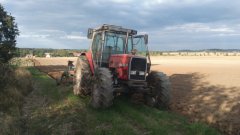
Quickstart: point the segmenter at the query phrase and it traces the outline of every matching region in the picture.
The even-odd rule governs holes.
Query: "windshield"
[[[126,38],[126,35],[122,34],[113,33],[109,32],[106,32],[105,35],[105,41],[103,50],[102,61],[106,63],[108,62],[109,58],[112,54],[124,54]]]
[[[105,40],[103,48],[102,58],[102,62],[108,63],[109,57],[113,54],[131,54],[135,55],[146,56],[146,46],[144,40],[144,36],[138,35],[140,36],[129,36],[128,39],[128,43],[127,48],[125,48],[127,35],[123,34],[116,33],[110,32],[105,32]]]
[[[105,37],[105,49],[109,50],[110,49],[112,54],[122,54],[124,53],[124,49],[126,37],[126,35],[119,34],[106,32]]]
[[[147,49],[145,43],[144,36],[140,36],[142,35],[133,37],[132,52],[133,53],[136,55],[145,56],[146,56]]]

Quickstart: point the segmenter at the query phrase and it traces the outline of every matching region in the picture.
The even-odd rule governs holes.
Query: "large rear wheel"
[[[161,72],[151,72],[147,77],[148,86],[151,88],[150,96],[148,97],[148,101],[150,98],[152,105],[153,106],[154,106],[158,108],[169,108],[170,98],[170,84],[171,86],[169,79],[166,74],[165,74]]]
[[[105,108],[110,107],[113,103],[113,90],[112,75],[109,70],[110,69],[104,68],[97,68],[95,71],[95,78],[93,83],[94,88],[92,89],[92,93],[91,102],[90,102],[92,107],[97,108]]]
[[[75,95],[86,95],[90,94],[91,90],[91,74],[90,67],[88,61],[85,56],[80,56],[77,61],[75,70],[75,74],[74,89],[73,91]]]

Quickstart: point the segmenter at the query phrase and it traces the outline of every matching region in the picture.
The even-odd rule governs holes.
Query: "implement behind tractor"
[[[64,84],[70,84],[71,83],[72,84],[74,80],[74,71],[75,67],[74,66],[73,61],[70,61],[69,59],[67,69],[62,73],[60,77],[56,79],[56,81],[57,85]]]
[[[74,82],[74,94],[79,95],[91,95],[91,105],[96,108],[103,108],[111,106],[113,102],[114,96],[119,94],[117,93],[128,93],[132,94],[137,93],[142,93],[147,104],[157,107],[168,107],[170,98],[169,97],[170,82],[165,74],[161,72],[156,72],[150,71],[151,63],[147,43],[148,45],[148,35],[137,35],[137,31],[135,30],[123,28],[119,26],[109,25],[104,24],[100,27],[95,29],[88,29],[88,38],[91,39],[91,46],[89,51],[85,53],[82,53],[80,57],[78,58],[75,70],[75,74],[76,78]]]

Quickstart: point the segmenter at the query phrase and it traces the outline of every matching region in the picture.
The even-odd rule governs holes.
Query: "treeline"
[[[180,50],[174,52],[240,52],[240,49],[204,49],[200,50]]]
[[[88,50],[80,49],[59,49],[43,48],[18,48],[16,53],[17,55],[17,57],[25,57],[27,55],[32,55],[38,57],[44,57],[46,56],[45,53],[50,53],[52,57],[72,57],[74,52],[84,52]],[[155,56],[161,55],[165,52],[167,51],[149,51],[150,55]],[[143,54],[145,54],[144,52]]]
[[[32,55],[38,57],[44,57],[46,56],[45,53],[51,53],[49,54],[53,57],[72,57],[74,52],[84,52],[88,50],[84,49],[60,49],[42,48],[18,48],[16,51],[17,58],[18,57],[24,57],[27,55]],[[179,55],[188,55],[188,53],[198,53],[205,52],[206,54],[213,53],[217,55],[217,53],[227,53],[235,52],[240,53],[240,49],[206,49],[204,50],[187,50],[169,51],[149,51],[150,55],[153,56],[157,56],[168,55],[170,56],[174,54],[174,55],[178,54]],[[218,54],[220,55],[222,54]]]
[[[184,56],[205,56],[214,55],[219,56],[223,55],[224,56],[228,56],[229,54],[235,56],[239,56],[240,54],[240,49],[205,49],[201,50],[185,50],[169,51],[149,51],[150,55],[153,56],[177,56],[175,55]]]
[[[52,57],[69,57],[73,56],[73,53],[76,52],[82,52],[87,50],[71,49],[52,49],[48,48],[50,49],[42,48],[18,48],[16,54],[17,52],[17,57],[25,57],[27,55],[32,55],[38,57],[45,57],[45,53],[50,53]]]

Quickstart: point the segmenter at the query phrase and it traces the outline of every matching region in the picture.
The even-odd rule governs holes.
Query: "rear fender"
[[[87,58],[90,68],[92,75],[94,75],[94,66],[92,56],[92,52],[89,51],[89,52],[80,53],[82,54],[79,56],[85,56]]]

